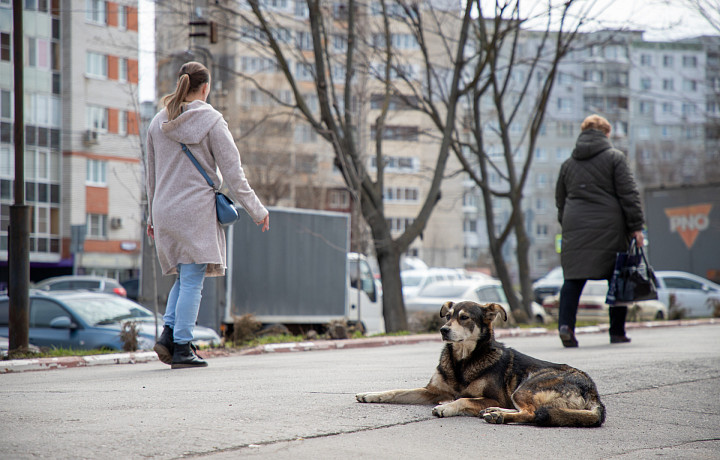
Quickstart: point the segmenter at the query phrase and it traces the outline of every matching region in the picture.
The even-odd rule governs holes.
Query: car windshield
[[[419,275],[401,275],[402,285],[408,287],[414,287],[419,286],[424,277]]]
[[[464,294],[468,287],[462,285],[458,286],[454,285],[432,284],[423,289],[419,295],[423,297],[454,298],[460,297]]]
[[[548,281],[553,280],[563,280],[563,272],[562,267],[556,267],[553,269],[545,275],[544,279]]]
[[[110,296],[105,296],[101,297],[83,297],[75,298],[71,297],[62,299],[66,304],[71,307],[76,314],[88,323],[94,325],[111,324],[130,319],[138,320],[142,321],[152,319],[153,315],[151,311],[131,301],[120,297]]]

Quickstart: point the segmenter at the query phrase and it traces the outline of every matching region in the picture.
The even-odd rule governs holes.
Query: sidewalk
[[[204,359],[221,356],[233,356],[256,355],[268,353],[276,353],[380,347],[395,345],[406,345],[427,342],[441,342],[440,334],[416,334],[404,336],[387,336],[339,340],[322,340],[288,343],[268,344],[240,350],[220,349],[208,349],[200,351]],[[136,352],[86,356],[73,356],[54,358],[25,359],[0,361],[0,374],[118,364],[132,364],[158,361],[156,353],[152,351],[140,351]],[[627,330],[653,328],[681,327],[720,324],[720,318],[707,318],[709,319],[678,320],[655,322],[638,322],[625,324]],[[510,337],[523,337],[557,335],[557,331],[541,327],[528,328],[496,329],[495,334],[497,340]],[[576,334],[606,333],[609,326],[605,324],[577,328]]]

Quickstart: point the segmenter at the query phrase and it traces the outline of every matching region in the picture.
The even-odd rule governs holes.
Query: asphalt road
[[[607,409],[606,425],[597,429],[549,428],[515,425],[491,425],[478,418],[462,417],[439,419],[431,416],[431,406],[405,406],[356,403],[354,393],[425,386],[438,360],[440,342],[372,348],[210,358],[208,368],[173,370],[159,362],[91,367],[0,375],[0,459],[49,458],[168,458],[357,459],[520,458],[589,459],[720,459],[720,326],[714,325],[632,330],[632,344],[610,345],[606,334],[581,334],[579,349],[563,349],[556,336],[506,338],[505,344],[542,359],[570,364],[586,371],[595,379]]]

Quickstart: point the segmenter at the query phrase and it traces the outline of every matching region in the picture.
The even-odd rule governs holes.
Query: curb
[[[238,351],[223,349],[210,349],[201,351],[204,358],[228,356],[246,356],[273,353],[370,348],[397,345],[407,345],[428,342],[443,342],[438,334],[418,334],[406,336],[389,336],[339,340],[326,340],[262,345]],[[152,351],[71,357],[24,359],[0,361],[0,374],[73,368],[117,364],[132,364],[149,362],[158,360],[156,353]],[[720,318],[691,320],[675,320],[659,322],[638,322],[626,324],[626,329],[636,329],[668,327],[686,327],[704,325],[720,325]],[[499,329],[495,331],[495,338],[544,336],[549,335],[557,335],[557,331],[538,327],[536,328],[523,328]],[[580,327],[575,330],[575,334],[586,334],[607,332],[610,325],[602,324],[595,326]]]

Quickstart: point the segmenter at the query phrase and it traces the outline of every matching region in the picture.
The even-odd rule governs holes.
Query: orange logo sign
[[[685,243],[688,249],[692,247],[699,233],[708,228],[710,223],[709,214],[712,208],[712,204],[699,204],[691,206],[676,208],[669,208],[664,210],[666,215],[669,219],[670,227],[670,231],[673,233],[677,232]]]

